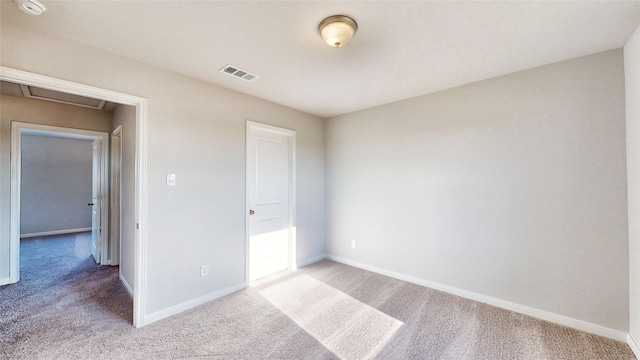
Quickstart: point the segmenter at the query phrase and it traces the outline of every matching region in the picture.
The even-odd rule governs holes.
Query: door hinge
[[[139,223],[136,223],[136,229],[139,230]]]

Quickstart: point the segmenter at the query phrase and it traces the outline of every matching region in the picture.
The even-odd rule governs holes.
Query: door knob
[[[93,204],[95,203],[90,202],[86,205],[91,206],[95,205]]]
[[[255,211],[254,210],[250,210],[249,213],[250,215],[254,215],[255,213]]]

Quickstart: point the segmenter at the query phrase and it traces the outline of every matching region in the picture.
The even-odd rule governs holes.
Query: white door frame
[[[18,122],[14,121],[11,125],[11,221],[10,231],[11,242],[18,242],[17,246],[11,246],[11,250],[18,251],[16,256],[18,263],[16,274],[10,274],[19,280],[19,260],[20,224],[22,152],[22,135],[47,136],[66,139],[92,141],[100,138],[101,144],[100,182],[102,208],[100,221],[102,228],[101,254],[107,255],[109,246],[108,211],[103,211],[109,207],[109,200],[106,192],[108,181],[108,142],[109,136],[107,132],[93,131],[29,123]],[[108,256],[100,255],[100,265],[109,265]]]
[[[110,190],[110,220],[109,224],[110,232],[110,265],[114,266],[119,265],[121,257],[121,238],[122,210],[121,206],[122,202],[122,190],[121,192],[122,180],[122,125],[120,125],[111,133],[110,150],[111,156],[110,160],[111,166],[109,190]],[[122,276],[120,267],[120,276]]]
[[[133,325],[139,328],[147,323],[145,317],[146,290],[147,236],[147,134],[148,112],[147,100],[144,98],[64,80],[6,67],[0,65],[0,80],[58,91],[71,94],[95,98],[125,105],[130,105],[136,107],[136,119],[135,190],[135,221],[136,225],[135,240],[134,268]],[[13,236],[10,240],[10,282],[17,282],[19,274],[19,240]],[[19,233],[19,229],[13,229],[18,225],[13,220],[16,215],[12,209],[11,234]],[[12,169],[12,173],[16,170]]]
[[[289,197],[288,210],[289,217],[288,222],[289,252],[288,270],[297,270],[296,247],[296,150],[296,132],[291,130],[247,120],[246,123],[246,133],[245,156],[249,157],[249,142],[250,130],[253,128],[284,135],[289,137],[289,189],[288,193]],[[245,283],[249,285],[249,273],[250,259],[249,255],[250,245],[249,212],[250,208],[249,199],[249,190],[248,186],[249,182],[245,177],[246,198],[245,196],[245,238],[246,254],[245,261],[246,265],[245,272]],[[245,176],[249,175],[249,163],[245,158],[246,168]]]

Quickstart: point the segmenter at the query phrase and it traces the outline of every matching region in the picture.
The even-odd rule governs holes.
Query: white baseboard
[[[144,322],[145,326],[152,323],[187,310],[238,291],[246,288],[246,283],[242,283],[214,292],[198,297],[156,312],[144,316]]]
[[[85,232],[92,231],[92,227],[89,227],[85,228],[81,228],[71,229],[59,230],[42,232],[32,233],[22,234],[21,233],[20,238],[29,238],[56,235],[75,233]]]
[[[627,343],[638,360],[639,358],[640,360],[640,348],[634,338],[629,334],[627,337]]]
[[[441,291],[472,300],[480,302],[533,317],[593,334],[609,338],[618,341],[627,342],[628,333],[576,319],[534,308],[477,293],[433,282],[407,275],[387,270],[330,255],[326,255],[328,259],[348,265],[377,273],[394,278]]]
[[[128,283],[124,277],[120,273],[119,278],[121,282],[124,286],[128,292],[131,297],[133,298],[133,290],[131,286]]]
[[[317,256],[303,261],[298,263],[297,266],[297,268],[301,268],[312,264],[316,262],[320,261],[326,258],[327,257],[326,254],[322,254]]]
[[[10,277],[6,277],[8,278],[1,278],[0,281],[0,286],[5,285],[12,283]]]

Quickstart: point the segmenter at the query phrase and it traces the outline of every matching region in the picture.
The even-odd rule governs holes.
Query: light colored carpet
[[[636,359],[626,344],[559,326],[525,316],[330,261],[322,261],[297,271],[280,273],[254,283],[249,288],[140,329],[131,327],[132,301],[118,280],[117,268],[95,266],[86,247],[87,235],[28,240],[22,242],[23,282],[0,287],[0,359],[366,359]]]
[[[300,274],[283,281],[274,283],[259,288],[259,294],[276,307],[329,350],[342,359],[373,359],[401,327],[403,323],[323,283],[306,274]]]

